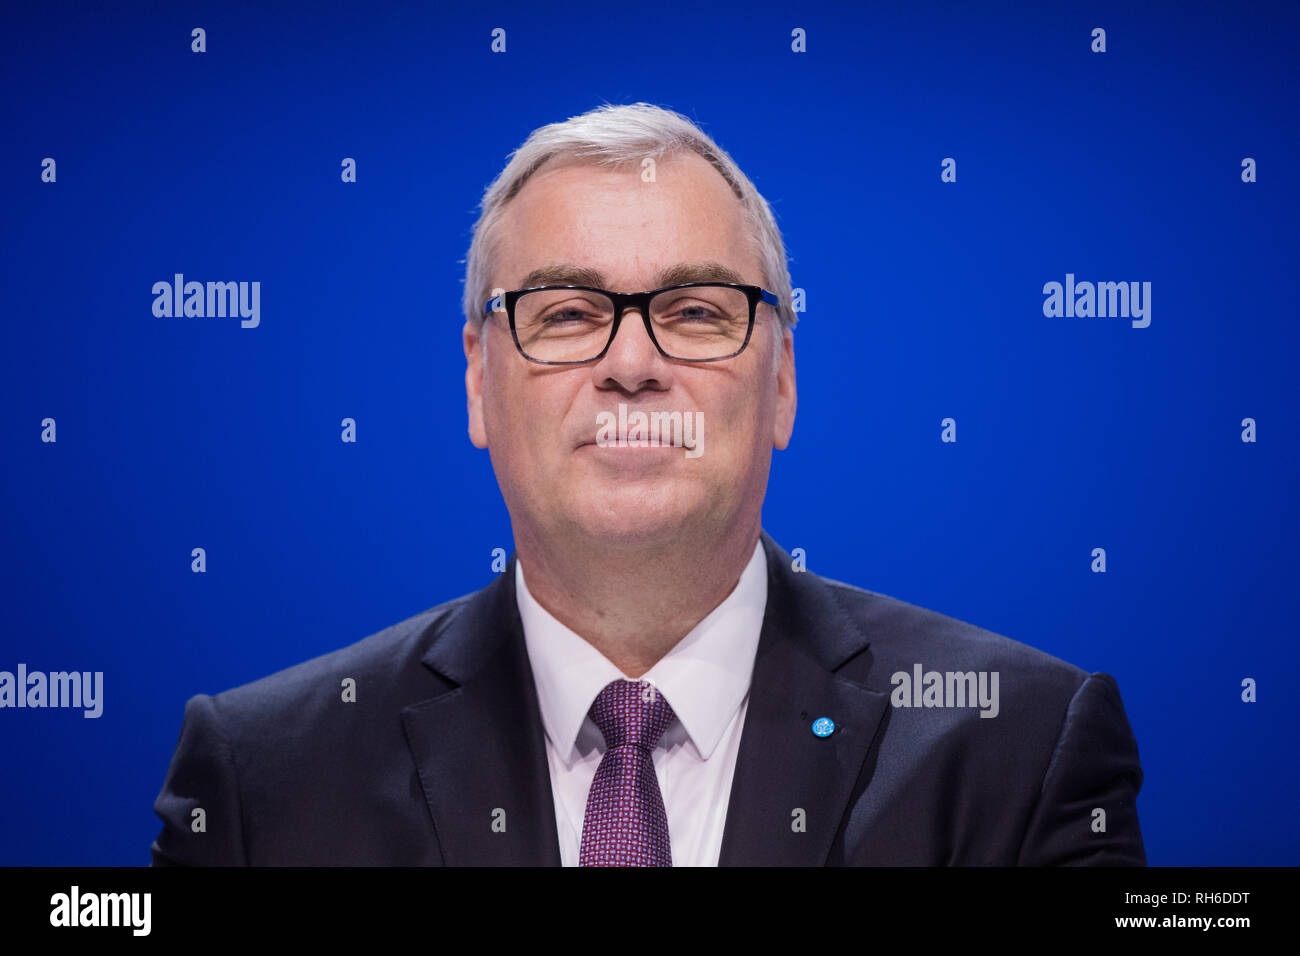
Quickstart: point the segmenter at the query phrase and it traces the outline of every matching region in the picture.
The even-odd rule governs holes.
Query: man
[[[683,116],[642,104],[605,108],[536,130],[486,192],[467,263],[464,340],[470,440],[488,451],[511,518],[516,548],[504,573],[482,590],[438,606],[346,648],[235,690],[191,698],[173,762],[155,808],[165,825],[152,849],[155,864],[676,864],[1145,864],[1135,804],[1143,772],[1115,682],[949,617],[805,572],[760,526],[772,448],[787,446],[796,407],[790,283],[781,239],[768,205],[727,155]]]

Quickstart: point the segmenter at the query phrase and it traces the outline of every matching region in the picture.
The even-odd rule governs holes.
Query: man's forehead
[[[635,281],[639,288],[655,288],[691,282],[762,283],[741,203],[715,168],[696,153],[684,152],[661,159],[660,164],[673,163],[673,169],[659,169],[654,181],[643,180],[639,164],[607,166],[577,159],[545,164],[507,205],[494,256],[505,280],[519,289],[545,285],[583,285],[616,290],[621,282]],[[638,220],[652,226],[630,234],[626,220]],[[637,235],[632,246],[616,237]],[[631,280],[629,270],[647,278]]]

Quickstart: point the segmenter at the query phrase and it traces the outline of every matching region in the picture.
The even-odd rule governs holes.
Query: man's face
[[[771,306],[760,304],[751,342],[738,357],[699,364],[665,359],[655,348],[637,311],[626,311],[616,338],[602,359],[575,366],[543,366],[524,359],[514,346],[504,311],[491,314],[480,332],[467,323],[464,334],[470,436],[476,447],[487,447],[519,541],[524,534],[557,547],[589,539],[632,548],[671,544],[674,540],[717,541],[729,534],[749,535],[761,512],[772,448],[785,448],[792,430],[795,407],[793,345]],[[681,153],[658,161],[655,182],[643,182],[638,165],[609,169],[586,163],[549,163],[533,175],[506,207],[492,278],[492,287],[510,290],[545,284],[583,284],[620,292],[639,292],[685,281],[728,280],[722,275],[669,276],[667,271],[691,266],[720,267],[736,274],[729,280],[764,286],[761,262],[749,243],[740,203],[717,170],[695,153]],[[610,447],[596,444],[599,413],[618,414],[620,402],[631,412],[679,412],[703,423],[701,455],[690,458],[682,447]]]

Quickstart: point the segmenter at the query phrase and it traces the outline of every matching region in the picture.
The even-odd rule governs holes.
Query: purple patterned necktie
[[[588,714],[604,736],[607,747],[595,773],[586,803],[578,866],[672,866],[672,861],[666,813],[652,758],[653,748],[676,716],[664,697],[652,684],[616,679],[600,691]]]

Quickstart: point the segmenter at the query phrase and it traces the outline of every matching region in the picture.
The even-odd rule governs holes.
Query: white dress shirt
[[[664,801],[674,866],[717,866],[729,797],[746,710],[751,677],[767,599],[767,567],[761,540],[731,593],[640,679],[653,683],[677,715],[653,750],[653,761]],[[527,590],[522,563],[516,560],[516,597],[543,720],[562,865],[577,866],[587,796],[606,745],[602,734],[587,713],[598,694],[611,681],[629,678],[582,637],[551,616]]]

